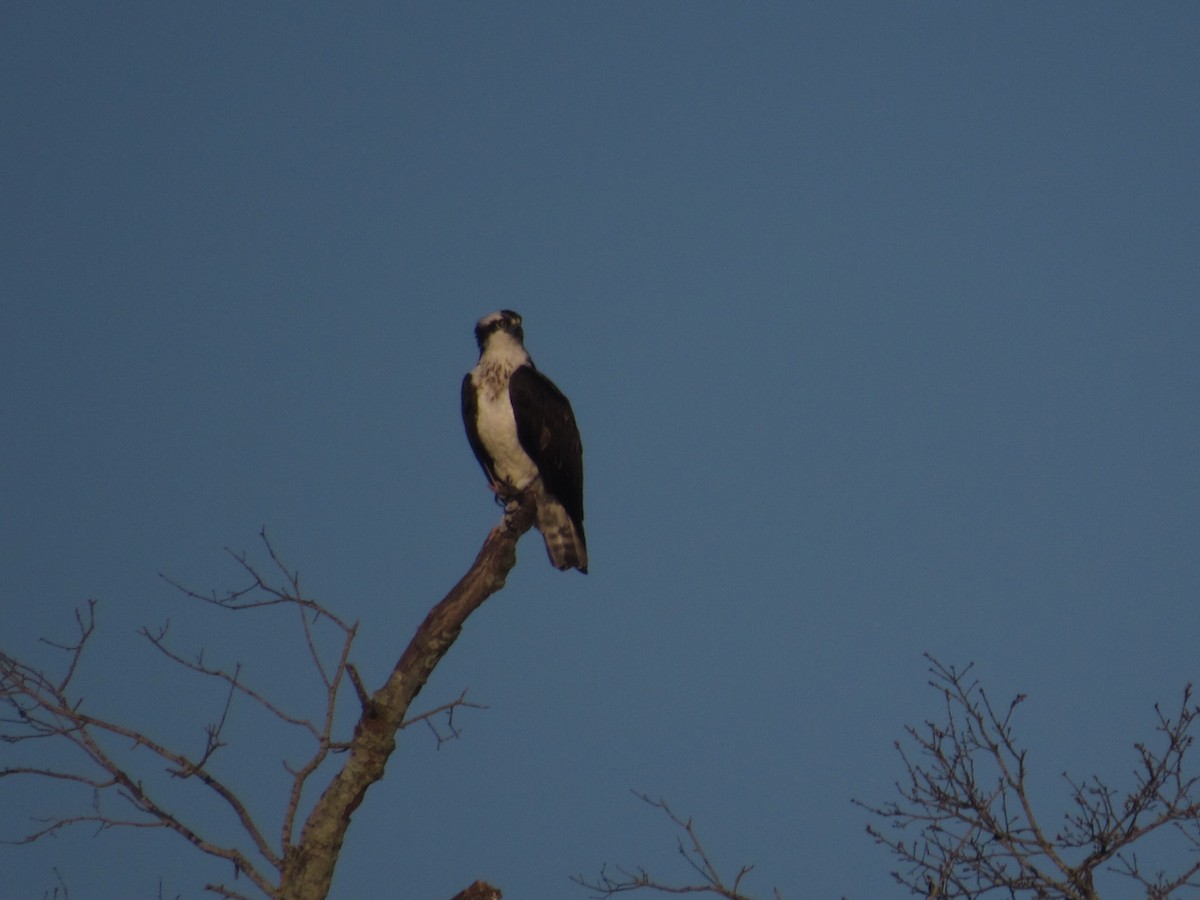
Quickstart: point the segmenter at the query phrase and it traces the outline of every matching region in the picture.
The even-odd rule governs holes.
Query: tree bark
[[[316,803],[305,822],[298,842],[286,851],[278,900],[325,900],[330,889],[335,867],[352,815],[362,801],[368,788],[383,777],[387,760],[397,744],[395,736],[412,703],[443,656],[456,640],[468,616],[502,586],[516,561],[516,545],[520,537],[533,526],[533,499],[522,497],[508,506],[499,525],[491,530],[470,570],[429,613],[410,641],[384,685],[366,702],[342,767]]]
[[[502,894],[500,890],[482,881],[476,881],[454,897],[452,900],[501,900]]]

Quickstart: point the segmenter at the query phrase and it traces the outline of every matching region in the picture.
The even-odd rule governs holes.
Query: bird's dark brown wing
[[[511,375],[509,394],[516,420],[518,441],[538,467],[545,490],[561,503],[583,537],[583,474],[582,443],[570,403],[549,378],[530,366],[520,366]]]

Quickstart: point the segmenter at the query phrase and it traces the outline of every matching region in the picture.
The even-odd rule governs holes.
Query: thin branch
[[[316,749],[305,765],[295,772],[283,820],[281,839],[283,847],[292,848],[295,835],[295,824],[303,792],[309,778],[324,762],[330,753],[347,749],[350,745],[345,742],[335,742],[332,737],[336,711],[336,704],[344,673],[353,670],[348,660],[357,629],[356,625],[345,631],[345,637],[331,678],[326,678],[326,701],[323,721]],[[310,632],[306,629],[306,634],[313,657],[317,656]]]
[[[73,611],[79,632],[79,636],[74,644],[60,644],[42,637],[41,642],[56,649],[67,652],[70,657],[63,676],[57,686],[59,692],[65,692],[74,676],[81,658],[84,647],[95,630],[95,611],[96,601],[88,598],[87,603],[86,615],[77,608]]]
[[[87,757],[112,778],[103,786],[120,788],[136,807],[165,823],[195,844],[212,846],[158,806],[140,780],[135,780],[101,748],[94,731],[126,738],[134,748],[142,747],[171,764],[170,773],[178,777],[195,777],[225,801],[235,814],[261,854],[275,866],[279,859],[267,845],[245,806],[235,793],[195,761],[164,746],[138,731],[85,713],[77,706],[72,706],[66,696],[51,686],[36,671],[22,681],[17,671],[9,674],[19,688],[22,697],[36,706],[38,728],[56,733],[83,751]],[[215,855],[231,859],[241,855],[227,848],[219,848]],[[0,769],[0,776],[27,772]],[[27,710],[27,718],[35,719],[34,710]]]
[[[18,766],[0,770],[0,777],[27,775],[56,778],[88,785],[96,792],[112,791],[149,819],[127,819],[100,812],[98,798],[94,803],[94,815],[56,817],[45,827],[32,832],[16,842],[29,843],[68,825],[90,822],[105,827],[164,827],[176,832],[208,854],[229,860],[263,889],[268,883],[238,850],[206,840],[156,801],[142,780],[133,778],[101,745],[96,732],[126,738],[134,748],[143,747],[171,765],[173,773],[186,777],[194,776],[226,802],[265,859],[278,866],[278,857],[271,851],[241,800],[224,784],[184,755],[172,751],[141,733],[90,715],[75,706],[40,673],[15,663],[6,667],[5,687],[10,699],[21,698],[23,718],[41,733],[55,734],[79,748],[95,766],[106,774],[106,778]]]
[[[344,632],[353,630],[353,626],[349,625],[321,603],[303,597],[301,593],[299,575],[288,570],[279,557],[264,528],[259,535],[269,557],[282,574],[287,583],[286,587],[277,587],[254,566],[245,552],[236,552],[229,548],[225,550],[250,578],[250,583],[240,589],[231,589],[221,596],[215,592],[201,593],[164,574],[160,573],[162,579],[189,598],[223,609],[234,611],[258,609],[281,605],[298,606],[308,610],[315,618],[328,620]],[[262,599],[247,599],[256,593],[262,594]]]
[[[169,627],[169,622],[153,634],[144,626],[138,630],[139,634],[147,639],[156,649],[173,662],[195,673],[225,682],[231,689],[253,701],[275,717],[287,723],[304,729],[316,738],[319,734],[319,729],[309,720],[287,713],[258,691],[248,686],[240,679],[241,665],[237,665],[233,674],[223,670],[210,667],[204,664],[201,657],[194,661],[182,656],[167,646],[165,640]]]
[[[634,795],[643,802],[664,813],[679,833],[676,838],[677,851],[687,864],[700,878],[700,882],[692,884],[673,884],[660,880],[643,867],[629,868],[620,865],[613,868],[614,876],[605,863],[596,879],[588,879],[581,875],[572,877],[572,881],[602,898],[610,897],[620,893],[642,890],[670,894],[706,893],[732,900],[751,900],[741,892],[742,881],[753,869],[753,865],[743,865],[730,884],[724,881],[700,839],[690,818],[685,819],[675,813],[666,802],[635,791]],[[776,900],[783,900],[777,888],[772,892]]]
[[[252,900],[248,896],[232,890],[225,886],[219,884],[209,883],[205,885],[205,890],[216,894],[229,900]]]
[[[43,900],[59,900],[61,895],[61,900],[69,900],[70,896],[70,892],[67,884],[61,873],[57,867],[53,867],[52,870],[59,885],[54,887],[52,892],[47,892],[43,894]]]
[[[455,724],[454,717],[455,711],[460,708],[481,709],[489,709],[486,705],[470,702],[466,700],[467,691],[464,689],[457,699],[433,708],[421,714],[406,720],[398,727],[403,730],[418,722],[424,722],[429,728],[436,740],[438,750],[446,742],[457,739],[461,733]],[[439,730],[434,720],[439,717],[444,718],[444,726],[446,734]]]
[[[368,705],[370,701],[370,697],[360,676],[356,668],[353,664],[347,663],[347,673],[358,698],[360,706],[365,709]]]

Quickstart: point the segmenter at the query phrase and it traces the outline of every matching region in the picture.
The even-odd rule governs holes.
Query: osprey
[[[474,330],[480,354],[477,366],[463,378],[462,407],[468,441],[499,500],[506,501],[528,491],[534,491],[537,527],[542,534],[551,563],[560,570],[575,568],[586,574],[588,563],[583,521],[583,477],[581,440],[569,401],[547,376],[538,371],[523,345],[522,316],[506,309],[481,317]]]

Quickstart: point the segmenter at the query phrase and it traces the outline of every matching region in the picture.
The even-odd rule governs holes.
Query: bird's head
[[[475,326],[475,335],[480,351],[483,352],[492,336],[501,333],[507,335],[519,345],[523,345],[523,336],[522,319],[519,314],[511,310],[501,310],[489,314],[481,318]]]

